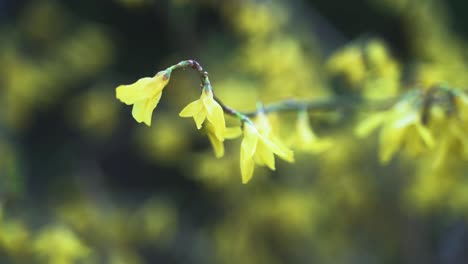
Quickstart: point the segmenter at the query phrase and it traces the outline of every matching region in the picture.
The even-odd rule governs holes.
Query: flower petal
[[[197,129],[201,129],[203,123],[206,117],[206,113],[203,111],[204,106],[201,100],[196,100],[187,105],[179,114],[179,116],[184,117],[193,117],[197,127]]]
[[[202,125],[206,118],[206,112],[202,111],[198,112],[200,113],[194,115],[193,117],[197,127],[197,129],[201,129],[202,127]]]
[[[212,98],[214,97],[206,97],[203,99],[203,103],[207,112],[207,118],[213,125],[215,129],[215,133],[219,140],[222,141],[224,140],[225,126],[224,111],[223,113],[222,107]]]
[[[257,147],[258,139],[258,133],[253,125],[246,123],[244,125],[244,137],[241,144],[241,155],[243,151],[245,157],[249,159],[253,157]]]
[[[197,100],[190,103],[182,109],[180,113],[179,114],[180,117],[191,117],[197,114],[203,109],[203,104],[199,101],[201,100]]]
[[[152,95],[151,91],[151,87],[150,83],[154,80],[152,79],[154,78],[147,77],[139,79],[137,82],[129,85],[121,85],[116,88],[116,97],[125,104],[130,105],[148,98]]]
[[[253,175],[254,170],[254,166],[255,164],[253,158],[251,157],[246,156],[248,153],[241,150],[240,157],[240,166],[242,179],[242,183],[245,184],[249,182]]]
[[[396,152],[397,152],[401,145],[406,131],[405,129],[397,129],[389,125],[388,125],[381,129],[379,138],[379,142],[380,148],[379,155],[380,161],[384,164],[388,163]]]
[[[215,153],[215,157],[220,158],[224,156],[224,146],[223,142],[219,141],[215,135],[215,134],[208,132],[207,134],[210,141],[213,147]]]
[[[272,170],[275,170],[275,161],[273,153],[260,142],[257,147],[257,150],[255,155],[256,157],[257,162],[258,160],[259,165],[265,165]]]
[[[382,113],[377,113],[370,116],[365,119],[359,123],[355,130],[355,133],[357,136],[362,138],[367,136],[378,127],[383,123],[388,113],[384,112]]]
[[[277,153],[278,157],[279,157],[286,161],[291,163],[294,162],[294,152],[290,149],[278,139],[274,138],[272,142],[279,148],[279,152]]]
[[[430,148],[434,147],[435,143],[434,139],[429,129],[420,123],[419,122],[415,124],[417,131],[425,145]]]
[[[153,111],[156,107],[161,97],[162,93],[158,93],[153,97],[149,99],[140,101],[135,103],[133,107],[132,114],[136,121],[140,123],[143,122],[149,126],[151,126],[151,120]]]
[[[225,133],[224,137],[228,139],[233,139],[239,137],[242,133],[242,131],[240,127],[226,127]]]

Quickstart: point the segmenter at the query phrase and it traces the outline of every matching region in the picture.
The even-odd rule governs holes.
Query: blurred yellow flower
[[[37,238],[34,242],[34,251],[38,254],[41,259],[47,260],[47,263],[58,264],[69,263],[73,263],[77,260],[85,258],[90,254],[90,249],[84,245],[82,243],[79,239],[69,228],[61,226],[56,226],[52,227],[48,227],[41,230]]]
[[[254,123],[259,133],[270,140],[273,143],[280,149],[282,153],[288,153],[287,160],[294,161],[293,153],[283,142],[280,138],[278,138],[274,132],[278,130],[277,126],[279,126],[277,117],[274,113],[270,113],[268,117],[264,112],[258,112],[256,117]],[[274,124],[275,126],[271,125]]]
[[[224,141],[226,128],[225,125],[224,113],[222,107],[215,101],[212,90],[207,85],[203,89],[200,99],[192,102],[185,107],[179,114],[182,117],[193,117],[195,122],[198,129],[201,129],[203,122],[207,119],[213,126],[214,133],[218,141]]]
[[[255,164],[256,163],[262,166],[266,165],[270,170],[275,170],[275,165],[274,154],[289,162],[294,162],[293,153],[291,150],[279,146],[273,142],[263,134],[259,132],[253,123],[245,122],[244,125],[244,137],[241,144],[240,159],[240,165],[242,178],[242,182],[245,184],[252,178]]]
[[[25,249],[28,244],[28,240],[30,239],[30,235],[26,227],[22,222],[18,220],[14,220],[6,221],[2,222],[0,218],[0,248],[10,254],[25,254]]]
[[[433,136],[431,132],[422,122],[420,110],[415,106],[414,101],[409,98],[405,98],[390,109],[384,112],[373,114],[359,124],[356,130],[357,135],[361,137],[365,137],[372,131],[381,125],[382,127],[380,134],[380,159],[382,163],[386,163],[390,161],[393,155],[404,145],[407,151],[412,154],[417,154],[428,148],[432,148],[435,144]]]
[[[328,60],[326,64],[326,69],[334,76],[338,75],[344,76],[349,83],[353,85],[357,85],[361,84],[364,80],[366,76],[366,67],[364,57],[362,50],[359,46],[355,45],[351,45],[338,51],[331,56]]]
[[[139,79],[137,82],[129,85],[121,85],[116,88],[116,96],[119,100],[128,105],[134,105],[133,107],[132,114],[136,121],[140,123],[143,122],[149,126],[151,125],[151,119],[153,110],[155,109],[161,97],[163,88],[166,86],[170,78],[171,70],[159,71],[154,77],[147,77]]]
[[[320,153],[329,149],[332,145],[332,141],[328,139],[319,139],[315,133],[312,128],[309,121],[309,117],[307,111],[299,111],[297,120],[296,125],[296,136],[293,138],[294,142],[294,147],[300,150],[307,152],[316,153]]]

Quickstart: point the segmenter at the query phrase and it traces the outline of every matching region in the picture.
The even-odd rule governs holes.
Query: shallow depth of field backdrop
[[[456,109],[446,95],[425,105],[421,126],[433,135],[430,140],[422,130],[401,130],[412,120],[405,117],[415,112],[384,112],[392,107],[391,101],[412,90],[444,92],[453,89],[463,94],[468,85],[468,3],[463,0],[364,0],[360,1],[318,0],[199,0],[79,0],[0,0],[0,263],[110,263],[114,264],[173,263],[468,263],[468,245],[468,125],[459,127],[455,116],[467,116],[468,107]],[[226,154],[217,160],[207,137],[196,129],[193,120],[179,118],[178,113],[188,103],[198,98],[200,93],[198,75],[190,69],[174,71],[153,117],[151,127],[135,122],[129,107],[116,100],[115,87],[155,73],[185,59],[196,59],[209,73],[214,90],[225,103],[242,111],[255,111],[257,101],[267,104],[287,99],[319,100],[341,98],[333,107],[309,111],[307,128],[296,127],[296,112],[280,113],[269,116],[280,138],[295,151],[295,164],[277,159],[276,172],[257,166],[250,182],[242,185],[239,163],[239,139],[225,142]],[[381,130],[374,120],[397,118],[397,128]],[[310,139],[311,126],[317,138]],[[300,132],[309,132],[308,142]]]

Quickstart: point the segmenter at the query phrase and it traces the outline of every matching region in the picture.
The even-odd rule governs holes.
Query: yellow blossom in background
[[[215,101],[212,90],[206,86],[203,89],[200,99],[192,102],[185,107],[179,114],[182,117],[193,117],[195,122],[198,129],[201,129],[203,122],[207,119],[213,126],[214,133],[219,141],[224,141],[225,135],[226,126],[224,117],[224,113],[222,107]]]
[[[265,3],[253,1],[247,1],[240,5],[234,2],[227,4],[224,11],[232,17],[232,23],[236,30],[245,35],[256,38],[260,38],[275,32],[284,25],[288,18],[288,14],[283,11],[284,7],[272,2]]]
[[[132,223],[131,221],[132,227],[139,236],[139,239],[146,239],[164,244],[169,242],[174,237],[176,233],[178,222],[178,217],[177,212],[171,203],[160,199],[152,198],[144,203],[133,216]]]
[[[138,127],[134,132],[134,137],[135,141],[139,147],[140,153],[153,162],[157,161],[165,164],[169,164],[179,162],[182,154],[183,154],[190,144],[189,132],[194,132],[187,128],[190,127],[180,119],[161,111],[157,117],[158,122],[157,126],[148,127],[144,126]]]
[[[310,124],[308,113],[305,111],[299,111],[296,123],[296,134],[292,139],[294,148],[305,152],[318,153],[325,151],[331,147],[333,143],[330,139],[319,139],[313,130]]]
[[[466,133],[468,126],[467,112],[468,98],[464,92],[456,90],[445,90],[449,93],[449,104],[432,106],[429,113],[429,126],[436,139],[437,137],[437,143],[434,149],[434,155],[431,167],[435,168],[440,167],[455,157],[468,160],[468,140]]]
[[[434,139],[429,129],[422,123],[421,110],[415,105],[416,101],[412,98],[404,98],[390,109],[383,112],[373,114],[359,124],[356,129],[357,136],[364,137],[378,127],[382,126],[380,133],[380,148],[379,155],[381,162],[385,163],[389,162],[395,153],[403,146],[410,154],[415,155],[421,153],[423,150],[434,147]]]
[[[145,77],[130,85],[121,85],[116,88],[116,97],[124,103],[128,105],[134,105],[133,107],[132,114],[136,121],[140,123],[143,122],[149,126],[151,126],[151,120],[153,111],[156,107],[162,95],[162,91],[169,81],[171,72],[170,70],[159,71],[154,77]]]
[[[26,227],[23,223],[18,220],[11,220],[2,222],[2,219],[0,219],[0,248],[8,253],[8,254],[20,256],[26,254],[25,250],[27,249],[28,244],[30,237],[30,235]]]
[[[56,264],[64,264],[73,263],[78,260],[83,260],[91,253],[89,248],[83,244],[75,234],[69,228],[62,226],[54,226],[50,227],[47,227],[41,230],[33,244],[34,250],[43,262],[43,263]]]
[[[449,261],[466,255],[458,244],[468,215],[468,97],[463,89],[468,89],[468,46],[460,24],[459,11],[446,12],[457,6],[438,0],[367,0],[383,8],[379,12],[367,5],[354,6],[369,15],[358,33],[355,26],[341,23],[352,20],[323,15],[334,4],[324,1],[243,0],[239,1],[142,0],[82,1],[64,6],[58,0],[38,0],[6,6],[0,48],[0,116],[0,263],[109,264],[178,263],[310,263],[387,262],[398,259]],[[188,59],[130,85],[109,86],[120,75],[134,74],[139,70],[131,65],[146,65],[155,62],[179,61],[185,55],[204,63]],[[114,96],[133,107],[133,117],[145,126],[130,127],[118,122],[119,103]],[[164,105],[151,126],[152,114],[169,79],[179,92],[165,94]],[[293,162],[293,151],[315,154],[298,156],[295,166],[281,167],[274,156]],[[409,230],[415,246],[408,250],[401,250],[408,236],[403,230]],[[252,111],[258,99],[266,103],[265,113]],[[401,24],[391,35],[373,30]],[[353,128],[363,138],[378,128],[376,136],[359,141],[353,135]],[[245,184],[256,174],[256,185],[238,184],[239,169]],[[432,242],[426,243],[427,231],[439,230]],[[193,129],[193,122],[176,116],[186,104],[180,115],[193,118],[198,129]],[[365,112],[368,116],[356,129],[355,122]],[[243,141],[223,143],[243,133]],[[403,154],[389,166],[383,166],[399,153]],[[218,85],[211,92],[208,77]],[[431,251],[435,243],[445,254]],[[181,70],[180,76],[169,76],[174,69]],[[198,77],[202,77],[203,92],[198,86]],[[240,111],[234,116],[225,106]],[[1,218],[4,203],[6,219]],[[405,89],[418,87],[403,95]],[[374,20],[381,14],[387,19]]]
[[[201,153],[194,153],[194,155],[190,157],[191,166],[187,166],[187,174],[203,184],[207,189],[229,189],[236,185],[238,182],[239,155],[233,151],[228,151],[225,155],[223,159],[215,159],[212,157],[212,153],[205,152]]]
[[[242,181],[245,185],[252,178],[255,164],[256,163],[262,166],[266,166],[272,170],[275,170],[275,165],[274,154],[278,155],[281,158],[289,162],[293,162],[294,160],[292,151],[288,149],[284,149],[280,147],[258,131],[254,124],[245,121],[244,126],[244,137],[241,145],[240,158],[240,162]]]
[[[363,85],[363,94],[366,98],[373,99],[377,99],[381,100],[393,97],[397,95],[401,84],[402,69],[396,59],[392,57],[387,47],[383,41],[376,39],[369,41],[366,45],[365,50],[366,61],[368,66],[367,73],[367,77]]]
[[[75,97],[71,102],[67,114],[67,120],[70,124],[88,135],[98,138],[105,138],[112,134],[113,130],[117,124],[118,110],[119,103],[115,100],[109,100],[112,96],[113,90],[103,89],[103,87],[110,87],[106,84],[98,84],[90,89],[89,91],[80,96]]]
[[[338,51],[329,58],[326,65],[327,70],[333,75],[343,75],[350,84],[354,86],[361,84],[366,76],[366,67],[363,53],[359,46],[355,45],[352,45]]]

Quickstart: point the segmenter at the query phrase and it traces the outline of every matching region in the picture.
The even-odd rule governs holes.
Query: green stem
[[[179,62],[179,63],[168,68],[168,69],[172,70],[182,68],[191,68],[197,71],[200,77],[201,83],[202,88],[206,87],[212,91],[214,99],[222,108],[225,113],[229,115],[233,116],[237,118],[242,122],[251,122],[247,116],[231,107],[230,107],[225,104],[216,96],[214,91],[212,87],[208,76],[208,72],[204,70],[200,63],[194,60],[187,60]]]
[[[283,112],[305,110],[309,111],[314,110],[323,110],[327,111],[334,110],[341,108],[351,108],[362,104],[362,97],[353,97],[347,96],[345,97],[336,97],[324,99],[319,99],[308,101],[303,101],[292,99],[283,100],[269,105],[263,106],[261,110],[264,114],[275,112]],[[235,117],[244,122],[251,122],[250,117],[254,117],[259,114],[258,110],[249,112],[242,112],[238,111],[233,108],[226,105],[216,96],[209,79],[208,72],[204,70],[200,63],[194,60],[185,60],[168,68],[170,70],[182,68],[191,68],[197,71],[200,77],[202,88],[206,87],[213,92],[214,99],[222,108],[225,113]],[[366,105],[372,107],[386,108],[394,103],[396,99],[391,99],[389,100],[382,100],[378,102],[367,102]],[[376,103],[374,107],[372,103]]]

